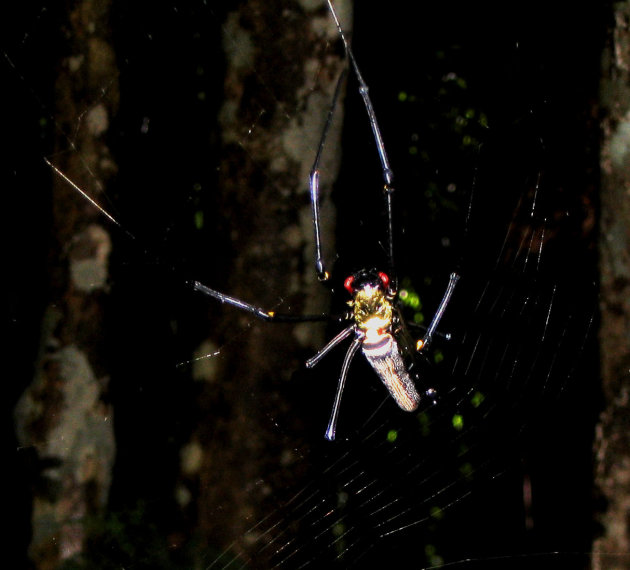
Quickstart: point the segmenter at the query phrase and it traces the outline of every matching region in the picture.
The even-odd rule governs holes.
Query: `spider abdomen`
[[[410,376],[395,339],[388,333],[383,333],[373,340],[365,340],[362,344],[362,352],[400,408],[410,412],[416,410],[420,401],[420,397]]]

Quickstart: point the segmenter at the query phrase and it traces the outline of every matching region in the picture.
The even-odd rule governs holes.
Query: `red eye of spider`
[[[390,281],[388,275],[383,272],[379,272],[378,275],[384,287],[387,289],[389,285]]]
[[[354,292],[353,284],[354,280],[354,276],[349,276],[344,282],[344,288],[352,295]]]

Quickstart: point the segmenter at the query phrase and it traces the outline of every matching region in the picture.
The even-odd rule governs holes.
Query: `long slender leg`
[[[312,368],[331,350],[350,335],[354,330],[354,325],[352,325],[343,330],[330,341],[312,357],[306,361],[305,366],[308,368]]]
[[[210,288],[197,281],[192,281],[191,285],[193,289],[213,298],[218,300],[222,303],[226,303],[247,312],[260,319],[271,322],[309,322],[318,321],[337,320],[336,318],[325,313],[320,314],[304,315],[279,314],[273,311],[268,311],[245,302]]]
[[[398,285],[394,282],[396,277],[394,259],[394,250],[393,211],[392,202],[394,189],[392,185],[394,176],[390,165],[380,129],[369,93],[369,88],[363,78],[350,45],[342,28],[331,0],[328,0],[329,8],[334,19],[349,60],[359,83],[359,92],[364,102],[375,141],[381,164],[384,183],[384,191],[388,220],[387,234],[388,238],[388,245],[387,250],[389,267],[392,279],[391,288],[395,290]]]
[[[323,257],[321,239],[320,214],[319,203],[319,165],[330,127],[331,126],[341,87],[347,74],[347,69],[344,69],[340,75],[336,85],[331,105],[328,112],[327,118],[319,144],[317,153],[310,173],[309,182],[313,223],[315,238],[315,262],[317,275],[320,281],[327,281],[331,275],[326,271]]]
[[[329,8],[334,19],[341,38],[344,44],[345,49],[359,83],[359,91],[363,99],[368,115],[377,147],[382,166],[384,180],[385,184],[390,185],[393,181],[393,173],[391,169],[380,130],[369,94],[369,89],[363,78],[350,45],[342,28],[331,0],[328,0]]]
[[[348,370],[352,360],[362,343],[362,338],[357,336],[353,341],[348,350],[345,356],[338,382],[338,385],[333,408],[325,436],[330,441],[335,440],[336,426],[339,412],[341,396],[344,388]]]
[[[442,317],[451,298],[456,285],[460,277],[457,273],[450,273],[449,282],[446,290],[438,308],[422,340],[418,342],[417,349],[420,350],[426,348],[430,343],[435,333],[435,331]]]

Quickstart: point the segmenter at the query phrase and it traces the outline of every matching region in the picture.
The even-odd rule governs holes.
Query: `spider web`
[[[451,342],[439,342],[421,363],[422,380],[439,391],[438,402],[410,415],[398,412],[360,357],[353,365],[342,405],[338,441],[331,445],[322,438],[340,363],[333,358],[305,380],[301,371],[291,381],[323,388],[308,411],[304,395],[297,396],[294,412],[321,423],[305,431],[285,464],[272,465],[247,492],[254,496],[265,486],[264,516],[245,519],[230,545],[199,534],[191,513],[197,489],[179,472],[200,412],[194,401],[201,391],[191,377],[195,357],[213,367],[249,343],[257,324],[250,317],[237,314],[221,345],[199,351],[200,328],[209,324],[185,298],[184,281],[209,262],[218,273],[229,270],[230,229],[203,192],[215,182],[217,126],[213,115],[222,79],[202,70],[222,62],[220,34],[235,46],[240,40],[225,26],[225,13],[201,2],[193,6],[174,1],[165,9],[117,9],[127,34],[116,38],[127,89],[137,100],[121,110],[117,151],[134,159],[119,177],[135,194],[132,200],[115,188],[104,193],[105,207],[135,240],[122,235],[114,241],[112,317],[138,339],[121,357],[110,395],[118,420],[118,462],[113,475],[111,508],[124,530],[116,535],[111,517],[99,536],[109,538],[109,547],[91,561],[102,566],[234,568],[365,567],[376,563],[451,568],[588,568],[590,541],[590,430],[595,414],[596,375],[589,344],[595,305],[584,190],[570,166],[569,118],[553,118],[557,106],[538,108],[520,125],[532,102],[558,86],[539,83],[535,37],[546,18],[535,16],[508,32],[490,34],[482,14],[431,12],[409,15],[401,4],[373,14],[363,7],[356,16],[354,50],[369,84],[397,178],[397,251],[399,276],[412,299],[419,292],[423,309],[408,305],[409,316],[430,319],[451,270],[461,271],[462,279],[441,328],[453,334]],[[27,285],[14,302],[13,333],[24,342],[11,401],[17,401],[35,357],[33,337],[45,300],[43,264],[49,201],[41,190],[50,174],[43,158],[56,162],[48,146],[55,130],[63,131],[73,154],[73,126],[55,124],[48,102],[53,78],[46,68],[52,6],[44,3],[21,15],[3,54],[16,109],[15,147],[5,155],[11,191],[8,212],[30,212],[29,223],[38,240],[15,256],[17,273]],[[378,196],[349,194],[348,188],[378,188],[381,177],[355,82],[349,79],[343,165],[336,191],[338,271],[372,261],[371,252],[378,251],[382,206]],[[280,442],[291,424],[255,392],[241,395],[264,408]],[[243,120],[239,146],[255,146],[265,104]],[[275,70],[257,67],[253,71],[274,98]],[[190,224],[192,212],[208,212],[201,230]],[[213,505],[216,526],[231,499]],[[531,52],[513,47],[523,37],[532,42]],[[36,467],[26,464],[22,471],[35,478]],[[490,58],[499,45],[509,56]],[[509,80],[501,67],[520,70]],[[131,554],[120,534],[136,543]],[[485,36],[478,44],[466,43],[472,35]],[[548,132],[541,125],[566,121]],[[102,79],[104,100],[111,78]],[[10,236],[23,231],[9,223]]]

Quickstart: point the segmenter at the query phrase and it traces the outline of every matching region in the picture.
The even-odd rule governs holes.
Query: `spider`
[[[344,45],[347,60],[359,83],[359,91],[365,106],[380,160],[384,182],[384,193],[387,218],[387,272],[371,268],[360,270],[345,278],[344,287],[350,295],[349,310],[339,318],[349,324],[311,358],[306,363],[306,368],[312,368],[335,347],[352,336],[341,368],[331,416],[324,436],[331,441],[335,438],[341,398],[351,363],[359,348],[400,408],[410,412],[416,410],[421,399],[402,354],[407,348],[404,321],[399,307],[397,281],[394,265],[393,224],[393,175],[368,90],[331,0],[328,0],[328,6]],[[319,200],[319,164],[342,84],[348,70],[344,70],[338,81],[309,178],[309,184],[315,247],[315,270],[321,283],[329,283],[330,274],[326,269],[322,253]],[[269,322],[308,322],[330,320],[330,315],[301,315],[281,314],[258,307],[210,288],[194,280],[191,285],[197,291],[249,313],[256,317]],[[422,339],[417,342],[415,350],[419,352],[428,347],[451,298],[459,277],[458,273],[451,273],[445,293]],[[433,396],[434,390],[426,390],[426,395]]]

